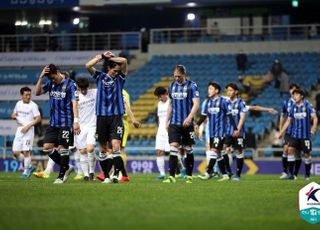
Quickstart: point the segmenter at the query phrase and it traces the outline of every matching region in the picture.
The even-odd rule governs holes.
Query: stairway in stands
[[[170,83],[172,82],[172,78],[168,77],[162,77],[160,81],[155,84],[144,94],[139,97],[138,100],[134,101],[131,107],[132,111],[134,114],[137,120],[142,122],[152,114],[154,114],[156,110],[158,102],[158,100],[154,95],[154,91],[157,87],[161,86],[167,88]],[[155,136],[157,127],[156,128],[156,124],[142,124],[142,127],[139,129],[131,129],[130,134],[133,139],[140,138],[150,138]]]

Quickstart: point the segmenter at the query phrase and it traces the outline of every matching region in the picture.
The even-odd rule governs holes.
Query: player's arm
[[[42,71],[39,77],[35,87],[35,94],[38,96],[42,94],[43,94],[42,87],[43,80],[46,75],[49,74],[50,70],[49,66],[45,66]]]
[[[282,129],[280,131],[279,135],[279,139],[282,139],[287,129],[291,123],[292,119],[293,118],[289,117],[286,119],[286,121],[282,127]]]
[[[167,111],[166,120],[166,128],[168,129],[170,122],[171,115],[172,111],[171,99],[169,99],[169,103]]]
[[[235,132],[235,136],[240,136],[240,131],[242,128],[245,121],[245,117],[246,117],[245,113],[240,113],[240,117],[237,127],[237,132]]]
[[[199,135],[198,136],[201,141],[203,138],[203,133],[205,129],[207,123],[207,119],[205,119],[201,125],[199,127]]]
[[[135,118],[135,117],[131,109],[126,100],[124,100],[124,104],[126,112],[128,115],[131,121],[135,128],[139,128],[141,126],[140,122],[138,122]]]
[[[73,126],[73,130],[75,135],[76,135],[80,134],[81,130],[80,129],[79,121],[78,106],[78,101],[76,100],[72,100],[73,112],[74,117]]]
[[[279,130],[281,130],[287,118],[288,117],[286,117],[282,114],[280,117],[279,126]]]
[[[14,111],[12,112],[10,117],[12,117],[10,118],[15,120],[17,116],[17,113]]]
[[[42,116],[38,115],[34,117],[33,121],[32,121],[21,129],[21,132],[24,133],[28,132],[29,129],[34,126],[41,121],[41,117]]]
[[[186,119],[184,120],[183,125],[184,127],[188,127],[191,124],[192,120],[197,112],[199,108],[199,98],[193,98],[192,101],[193,101],[193,105],[190,113]]]
[[[86,68],[91,75],[93,75],[96,71],[96,69],[94,67],[97,63],[103,60],[103,55],[99,54],[101,55],[97,55],[92,59],[86,63]]]
[[[314,135],[316,132],[318,123],[318,119],[316,113],[312,113],[311,116],[312,125],[311,130],[312,135]]]
[[[278,113],[278,111],[272,108],[259,106],[248,106],[249,111],[250,110],[257,111],[267,112],[270,113],[274,115]]]
[[[202,126],[200,125],[204,123],[203,122],[207,120],[207,115],[203,113],[204,114],[201,114],[198,121],[194,126],[194,130],[195,134],[199,137],[200,135],[199,126]]]

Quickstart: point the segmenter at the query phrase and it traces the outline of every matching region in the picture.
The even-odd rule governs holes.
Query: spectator
[[[246,69],[247,63],[247,55],[242,51],[244,50],[240,50],[238,54],[236,56],[236,60],[238,73],[244,73]]]
[[[289,89],[289,77],[286,70],[283,68],[282,64],[279,59],[275,59],[270,70],[268,74],[269,76],[270,81],[273,81],[274,83],[275,88],[279,89],[280,93],[281,96],[287,93]]]
[[[308,39],[314,39],[317,35],[317,29],[316,24],[315,26],[314,24],[310,26],[308,32]]]
[[[214,41],[218,42],[220,39],[220,30],[217,22],[215,21],[211,27],[210,30],[211,35],[212,33],[213,39]]]

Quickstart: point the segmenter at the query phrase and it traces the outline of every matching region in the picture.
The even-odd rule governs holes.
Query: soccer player
[[[279,126],[279,130],[281,130],[288,117],[289,111],[290,113],[291,108],[295,102],[293,97],[293,93],[295,89],[300,89],[300,87],[298,84],[292,83],[289,88],[290,98],[287,99],[283,101],[282,106],[280,119]],[[281,174],[280,179],[286,179],[288,176],[288,155],[289,141],[291,136],[292,128],[292,123],[287,129],[284,138],[283,148],[282,161],[283,171]],[[300,154],[297,153],[295,160],[295,172],[299,171],[300,166],[302,161],[301,158]]]
[[[31,100],[31,89],[27,87],[22,87],[20,90],[21,99],[16,104],[12,114],[11,113],[11,118],[16,120],[17,124],[17,128],[12,148],[14,157],[18,159],[19,161],[24,162],[24,170],[21,178],[24,179],[28,178],[35,169],[35,168],[31,163],[31,154],[34,136],[34,126],[41,121],[41,116],[37,104]]]
[[[209,164],[207,168],[207,172],[203,175],[198,177],[206,181],[212,177],[213,168],[217,160],[222,177],[222,178],[217,181],[222,181],[229,180],[229,177],[226,171],[225,162],[221,154],[221,151],[223,147],[224,139],[226,132],[226,122],[227,116],[230,120],[231,125],[232,124],[234,132],[233,136],[239,136],[238,130],[232,115],[232,109],[230,99],[220,96],[221,86],[213,81],[208,84],[208,94],[209,98],[207,101],[205,106],[201,112],[201,116],[200,119],[195,127],[195,130],[198,135],[199,131],[199,125],[207,118],[209,123],[210,141],[210,154],[209,152],[210,159]]]
[[[167,183],[176,183],[175,174],[178,162],[179,147],[182,146],[183,150],[186,155],[185,161],[186,173],[186,183],[192,183],[192,174],[194,163],[194,156],[192,147],[194,143],[194,130],[193,119],[199,107],[199,94],[197,86],[195,82],[186,79],[187,75],[186,68],[182,65],[177,65],[174,69],[173,75],[175,80],[170,84],[168,92],[170,100],[166,118],[166,123],[168,127],[168,131],[170,147],[169,165],[170,171],[170,176],[162,182]]]
[[[293,96],[295,103],[291,107],[288,117],[280,132],[279,137],[280,139],[284,136],[286,131],[290,124],[292,124],[292,128],[291,137],[289,140],[288,159],[288,175],[287,179],[295,179],[294,175],[295,157],[296,152],[304,152],[305,169],[306,169],[305,175],[305,179],[308,180],[310,179],[311,162],[311,154],[312,148],[311,137],[315,134],[317,127],[318,120],[314,109],[312,105],[305,98],[305,94],[303,90],[299,89],[295,89],[293,92]]]
[[[228,120],[227,118],[226,136],[224,140],[224,144],[222,152],[221,152],[225,162],[227,173],[231,176],[232,175],[230,163],[228,155],[232,155],[232,150],[235,149],[237,154],[236,155],[236,161],[237,167],[236,176],[232,179],[235,181],[239,181],[240,179],[244,161],[243,149],[245,148],[245,133],[244,129],[245,115],[248,110],[262,111],[271,113],[272,114],[277,114],[277,111],[275,109],[258,106],[250,106],[246,105],[242,99],[238,97],[238,90],[239,92],[238,86],[234,83],[229,83],[225,88],[227,92],[227,96],[230,98],[232,112],[232,116],[237,126],[237,131],[234,130],[233,126],[230,121],[230,116]],[[234,137],[234,132],[236,132],[236,137]]]
[[[166,89],[163,87],[157,87],[154,92],[154,94],[159,100],[157,108],[158,130],[157,130],[155,147],[156,151],[156,160],[158,169],[160,173],[160,174],[157,178],[161,180],[165,179],[165,152],[169,152],[170,148],[168,136],[168,132],[166,126],[166,117],[170,101],[168,97],[168,93]]]
[[[80,156],[80,166],[82,170],[84,177],[83,179],[86,181],[90,181],[94,180],[95,164],[95,152],[94,154],[96,139],[95,140],[96,130],[96,118],[95,113],[96,103],[97,89],[89,89],[89,82],[87,78],[78,78],[77,82],[79,93],[79,100],[78,104],[79,114],[79,123],[82,131],[79,135],[75,135],[75,145],[78,150],[79,148]]]
[[[123,114],[125,113],[124,102],[122,91],[126,78],[127,59],[120,57],[116,57],[112,52],[108,51],[100,55],[98,55],[86,64],[86,68],[96,81],[97,85],[97,99],[96,104],[97,126],[97,131],[99,146],[99,158],[100,164],[106,178],[102,183],[118,183],[118,178],[119,172],[124,165],[120,150],[124,127],[123,126]],[[103,71],[97,71],[94,67],[97,63],[103,61]],[[112,146],[111,156],[107,156],[107,142],[110,142]],[[110,179],[109,172],[112,166],[112,159],[113,157],[114,169],[114,176]]]
[[[43,151],[48,154],[51,159],[60,166],[60,169],[58,177],[54,182],[56,184],[61,184],[67,181],[68,177],[73,170],[73,166],[69,166],[69,153],[70,155],[69,146],[73,146],[73,134],[79,135],[80,131],[78,112],[78,95],[76,83],[74,81],[67,77],[67,73],[61,72],[53,63],[44,67],[35,86],[36,95],[40,95],[48,92],[50,100],[50,110],[51,108],[49,127],[46,131],[44,139]],[[47,75],[48,81],[43,84],[43,80]]]

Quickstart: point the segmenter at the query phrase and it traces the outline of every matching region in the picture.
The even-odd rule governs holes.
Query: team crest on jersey
[[[306,109],[303,105],[302,110],[304,113],[306,110]]]
[[[108,88],[113,87],[115,82],[113,81],[115,80],[106,81],[104,78],[102,81],[104,88]]]
[[[235,109],[236,109],[240,106],[239,105],[237,102],[235,105]]]
[[[220,102],[218,100],[215,104],[216,107],[219,107],[220,106]]]
[[[187,85],[186,87],[185,85],[183,88],[183,91],[187,91],[188,89]]]

